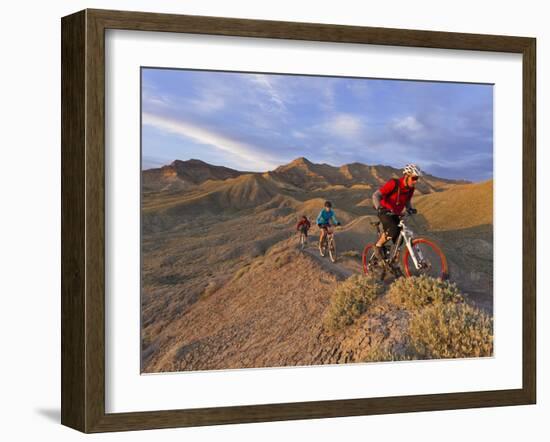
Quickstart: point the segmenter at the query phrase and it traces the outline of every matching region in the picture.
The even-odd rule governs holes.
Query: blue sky
[[[316,163],[326,163],[337,166],[353,162],[388,165],[399,168],[412,161],[428,172],[440,177],[478,181],[491,178],[493,173],[493,87],[489,85],[293,75],[196,71],[144,68],[142,72],[142,154],[144,169],[161,166],[177,159],[185,160],[193,158],[239,170],[267,171],[302,156]]]

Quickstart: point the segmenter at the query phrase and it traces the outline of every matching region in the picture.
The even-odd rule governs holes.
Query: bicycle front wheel
[[[415,260],[411,255],[410,250],[406,247],[403,253],[403,264],[404,272],[407,277],[425,275],[435,278],[447,279],[449,275],[447,261],[445,256],[440,247],[430,240],[423,238],[417,238],[412,241],[412,246],[415,256]]]
[[[321,244],[320,243],[319,250],[320,254],[322,257],[326,256],[327,250],[328,245],[326,237],[325,237]]]
[[[334,238],[332,238],[329,242],[329,252],[330,258],[333,263],[336,262],[336,248]]]

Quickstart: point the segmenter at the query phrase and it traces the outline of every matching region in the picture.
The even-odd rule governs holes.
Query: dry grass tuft
[[[361,362],[394,361],[417,359],[431,359],[481,357],[491,356],[493,352],[493,318],[483,311],[464,302],[464,297],[455,285],[447,281],[422,276],[413,278],[402,278],[394,282],[388,290],[388,300],[394,305],[407,314],[406,326],[397,342],[384,339],[372,343],[366,354],[362,355]]]
[[[373,301],[383,290],[383,286],[377,281],[371,277],[360,275],[353,275],[339,285],[332,297],[330,305],[325,315],[325,324],[330,330],[335,331],[352,324],[360,316],[366,311]]]
[[[412,316],[409,325],[410,344],[420,358],[425,359],[437,358],[480,357],[491,356],[493,351],[493,319],[484,312],[463,302],[462,304],[440,304],[424,308]]]
[[[422,276],[407,278],[400,278],[393,282],[389,289],[388,294],[389,300],[394,304],[400,307],[413,311],[426,306],[447,303],[460,303],[465,301],[456,284],[423,275]]]
[[[232,282],[239,280],[242,276],[244,276],[247,272],[251,270],[250,265],[251,264],[246,264],[236,272],[235,273],[232,279]]]

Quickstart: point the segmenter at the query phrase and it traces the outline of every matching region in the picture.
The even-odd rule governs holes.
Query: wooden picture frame
[[[533,38],[303,23],[100,10],[85,10],[62,18],[62,349],[62,424],[84,432],[98,432],[316,418],[529,404],[536,401],[536,226],[536,42]],[[523,386],[518,389],[274,404],[108,414],[105,410],[105,105],[105,29],[116,29],[316,41],[500,52],[521,54],[523,67],[523,252]]]

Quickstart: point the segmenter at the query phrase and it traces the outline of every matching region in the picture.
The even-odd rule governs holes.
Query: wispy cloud
[[[280,93],[273,84],[272,80],[269,79],[266,75],[260,74],[251,74],[250,78],[252,82],[259,86],[268,96],[272,104],[273,104],[281,111],[286,111],[287,109],[285,102]]]
[[[142,100],[144,105],[147,106],[161,107],[162,108],[174,106],[175,102],[168,96],[164,94],[158,92],[155,88],[148,86],[144,86],[142,92]]]
[[[424,129],[423,124],[414,116],[410,115],[403,118],[398,118],[394,120],[392,127],[398,130],[403,130],[414,133],[418,133]]]
[[[272,159],[258,148],[247,143],[236,140],[208,129],[186,121],[179,120],[169,117],[156,115],[144,112],[142,116],[142,121],[144,125],[152,126],[163,131],[189,138],[200,143],[206,144],[239,157],[244,166],[256,170],[265,170],[274,168],[278,163]]]
[[[303,131],[297,130],[293,130],[291,133],[294,138],[303,139],[307,138],[307,136]]]
[[[226,103],[223,97],[214,93],[207,91],[199,98],[191,99],[189,104],[195,108],[198,112],[205,113],[209,113],[213,112],[218,111],[224,108]]]
[[[323,127],[325,131],[334,136],[345,138],[357,138],[362,132],[364,127],[361,119],[359,116],[351,114],[342,114],[338,114],[332,117],[323,124]]]
[[[142,96],[142,102],[144,109],[161,109],[165,110],[169,109],[176,111],[186,108],[193,109],[193,112],[207,114],[224,109],[226,102],[222,95],[210,90],[204,91],[198,97],[186,98],[176,97],[165,94],[158,93],[153,90],[144,88]]]

